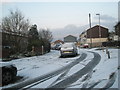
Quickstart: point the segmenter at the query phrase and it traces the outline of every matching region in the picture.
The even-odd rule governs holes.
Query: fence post
[[[108,59],[110,59],[110,52],[108,50]]]
[[[106,46],[106,55],[108,52],[108,48]]]
[[[42,44],[42,56],[44,52],[44,46]]]
[[[106,54],[108,54],[108,59],[110,59],[110,51],[109,53],[108,48],[106,48]]]

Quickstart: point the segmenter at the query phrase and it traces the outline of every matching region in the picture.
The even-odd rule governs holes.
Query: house
[[[119,47],[120,47],[120,21],[113,27],[115,28],[115,32],[110,32],[109,35],[109,42],[104,42],[103,45],[106,46]]]
[[[81,46],[85,44],[86,44],[87,40],[86,38],[87,32],[85,31],[81,33],[79,37],[79,41]]]
[[[120,20],[115,26],[115,34],[118,35],[120,41]]]
[[[61,40],[57,40],[53,42],[52,41],[51,46],[53,46],[58,44],[62,44],[65,43]]]
[[[61,44],[65,43],[61,40],[58,40],[54,41],[54,44]]]
[[[76,37],[72,35],[67,35],[69,36],[64,37],[64,42],[77,42],[77,37]]]
[[[93,26],[93,27],[88,29],[82,33],[81,33],[80,37],[79,35],[81,45],[88,44],[89,44],[89,48],[90,46],[93,47],[102,46],[102,42],[104,42],[108,41],[108,35],[109,37],[108,30],[108,29],[102,26],[99,27],[99,25],[95,25],[97,26]],[[100,31],[99,29],[100,27]]]
[[[61,40],[57,40],[51,43],[51,49],[60,49],[61,45],[65,43]]]

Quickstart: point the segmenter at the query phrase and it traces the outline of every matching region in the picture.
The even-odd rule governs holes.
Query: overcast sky
[[[2,6],[3,16],[7,16],[9,12],[9,10],[15,10],[16,8],[20,10],[25,16],[27,18],[29,18],[32,24],[36,23],[39,27],[58,28],[60,28],[65,26],[69,24],[74,24],[79,26],[80,25],[86,25],[88,22],[88,14],[91,13],[92,17],[92,21],[95,22],[96,22],[98,16],[96,16],[96,13],[100,13],[101,17],[101,19],[105,21],[105,20],[112,21],[117,19],[118,15],[118,3],[116,2],[13,2],[9,3],[3,3]]]
[[[98,25],[98,16],[95,14],[99,13],[100,15],[101,25],[102,23],[104,27],[105,26],[104,23],[113,23],[113,28],[118,19],[118,2],[83,2],[48,2],[13,2],[7,2],[9,0],[5,0],[7,1],[3,3],[2,2],[2,6],[0,6],[1,9],[0,9],[2,13],[2,17],[0,15],[0,19],[5,16],[6,16],[9,14],[9,10],[13,10],[18,9],[22,12],[24,16],[30,20],[31,24],[37,24],[38,28],[48,28],[52,30],[56,30],[56,28],[63,28],[67,26],[67,25],[71,25],[71,24],[76,26],[77,27],[83,26],[88,24],[89,23],[88,18],[88,14],[91,13],[92,23],[97,23]]]

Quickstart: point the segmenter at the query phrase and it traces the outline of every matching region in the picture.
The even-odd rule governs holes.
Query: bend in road
[[[72,68],[73,66],[77,64],[81,61],[85,59],[87,56],[87,54],[83,53],[81,54],[83,55],[79,56],[81,57],[72,62],[68,65],[60,69],[54,71],[50,73],[40,76],[36,78],[24,81],[15,85],[4,88],[1,89],[5,90],[7,89],[10,90],[8,89],[13,88],[20,89],[32,84],[35,85],[33,83],[40,81],[39,82],[39,83],[43,82],[61,73],[68,69]],[[31,86],[30,85],[30,87],[31,87]]]
[[[69,85],[73,83],[83,76],[84,75],[88,73],[90,71],[100,62],[101,58],[101,57],[98,53],[92,52],[90,52],[94,54],[94,58],[83,68],[74,74],[68,77],[62,81],[58,83],[53,86],[49,87],[52,88],[65,88]]]

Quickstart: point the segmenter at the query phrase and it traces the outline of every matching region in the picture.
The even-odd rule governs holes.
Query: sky
[[[0,12],[2,12],[1,16],[0,14],[0,19],[2,19],[2,17],[9,15],[9,11],[11,10],[16,11],[14,10],[18,9],[22,12],[26,19],[28,18],[29,19],[31,24],[37,24],[38,28],[48,28],[54,31],[60,28],[64,28],[71,25],[77,27],[79,27],[90,24],[89,23],[89,19],[88,18],[89,12],[91,15],[92,23],[94,23],[98,24],[98,20],[99,20],[97,15],[95,14],[99,13],[100,15],[100,19],[101,25],[105,26],[107,26],[103,24],[106,23],[111,23],[114,28],[115,23],[117,23],[118,19],[118,2],[99,2],[95,1],[87,2],[76,2],[77,0],[70,2],[69,1],[63,2],[56,2],[53,0],[51,1],[53,2],[48,2],[48,0],[44,0],[47,2],[37,2],[32,0],[31,2],[24,2],[17,0],[20,2],[11,2],[16,0],[4,0],[6,1],[1,4],[3,5],[0,5]],[[108,25],[107,27],[109,27]]]

